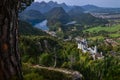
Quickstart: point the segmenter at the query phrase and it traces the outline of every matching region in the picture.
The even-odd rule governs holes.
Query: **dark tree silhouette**
[[[19,5],[17,4],[22,4],[18,2],[21,0],[1,0],[0,3],[0,80],[21,80],[23,79],[22,74],[21,68],[20,55],[18,51],[18,16],[17,18],[18,14],[18,9]],[[21,2],[28,5],[29,4],[34,0],[22,0]]]

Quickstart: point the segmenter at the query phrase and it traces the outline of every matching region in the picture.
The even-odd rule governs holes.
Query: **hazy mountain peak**
[[[39,2],[42,4],[47,4],[45,1],[41,1],[43,2]]]
[[[84,12],[84,9],[78,6],[74,6],[68,13],[70,15],[76,15],[80,14]]]
[[[43,6],[41,7],[46,7],[47,5],[48,4],[44,1],[42,1],[39,5]]]
[[[53,1],[49,1],[48,4],[58,4],[58,3]]]
[[[42,13],[45,13],[49,11],[55,7],[61,7],[67,12],[72,8],[64,3],[58,4],[57,2],[51,1],[47,2],[43,1],[41,2],[33,2],[29,7],[28,6],[26,10],[31,10],[31,9],[39,11]]]
[[[65,24],[70,21],[70,17],[65,11],[62,7],[56,7],[54,8],[47,13],[46,15],[48,20],[52,22],[53,22],[53,24],[57,22],[58,21],[64,24]]]
[[[55,7],[49,12],[58,14],[61,13],[59,14],[63,13],[66,13],[64,9],[61,7]]]
[[[81,7],[86,10],[91,9],[99,9],[100,7],[94,5],[88,4],[89,5],[85,5]]]
[[[83,5],[86,6],[95,7],[99,7],[91,4],[86,4],[88,5]]]
[[[49,1],[47,4],[52,7],[55,7],[59,5],[57,2]]]

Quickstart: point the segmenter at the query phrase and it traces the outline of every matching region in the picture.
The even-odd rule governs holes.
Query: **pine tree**
[[[21,68],[20,55],[18,51],[18,19],[17,15],[18,17],[18,12],[19,4],[22,4],[18,1],[20,0],[1,0],[0,3],[0,80],[21,80],[23,79],[22,74]],[[34,0],[22,0],[22,3],[28,4],[32,3],[30,2]],[[26,2],[30,1],[29,3]]]

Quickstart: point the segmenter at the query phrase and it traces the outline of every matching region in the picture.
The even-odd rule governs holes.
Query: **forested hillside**
[[[23,76],[25,80],[120,80],[120,34],[120,22],[119,17],[117,20],[113,15],[112,17],[113,19],[106,18],[103,14],[108,16],[113,14],[119,16],[119,8],[110,8],[98,7],[93,5],[89,5],[81,6],[68,5],[65,3],[59,3],[51,1],[50,2],[46,2],[42,1],[43,2],[34,2],[28,7],[26,9],[19,13],[19,36],[18,38],[19,42],[18,46],[19,48],[19,52],[21,55],[21,59],[23,67],[22,66],[23,72]]]
[[[51,67],[63,68],[75,70],[79,71],[83,76],[85,80],[95,80],[100,78],[105,80],[112,79],[110,80],[119,79],[119,73],[120,75],[119,66],[119,54],[114,55],[114,56],[109,54],[111,53],[107,52],[104,54],[105,58],[101,60],[93,60],[92,57],[90,57],[88,53],[82,53],[81,50],[78,50],[77,47],[74,42],[66,42],[60,41],[56,39],[51,37],[33,36],[21,36],[20,41],[21,41],[19,45],[20,51],[22,55],[22,62],[34,65],[39,65]],[[39,75],[36,73],[40,73],[38,69],[37,72],[32,73],[26,73],[26,69],[25,71],[26,76],[27,75],[31,75],[31,79],[32,78],[35,76],[31,74]],[[45,75],[41,78],[44,80],[47,80],[43,78],[46,76]],[[110,50],[108,49],[110,48],[106,48],[106,51]],[[58,74],[55,75],[58,76]],[[50,75],[49,73],[48,75]],[[34,72],[34,69],[33,70]]]
[[[34,27],[30,24],[27,22],[23,21],[19,21],[19,35],[40,35],[38,36],[49,35],[47,33],[39,29]]]

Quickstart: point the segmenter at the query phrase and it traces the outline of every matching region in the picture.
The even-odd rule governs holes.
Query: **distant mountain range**
[[[69,6],[64,3],[60,4],[59,4],[56,2],[51,1],[47,3],[48,2],[41,1],[43,2],[38,3],[40,2],[33,2],[29,7],[28,6],[26,10],[28,11],[29,10],[36,10],[42,12],[40,13],[45,13],[56,7],[62,7],[67,13],[70,9],[71,11],[72,6]]]
[[[112,8],[100,7],[92,5],[87,5],[83,6],[80,6],[86,11],[84,12],[97,13],[120,13],[120,8]]]
[[[90,5],[78,6],[71,6],[67,5],[64,3],[59,4],[56,2],[51,1],[47,2],[43,1],[41,2],[33,2],[29,7],[28,6],[26,10],[36,10],[42,12],[40,13],[45,13],[49,11],[55,7],[61,7],[67,12],[74,8],[81,8],[81,10],[83,10],[85,12],[95,12],[108,13],[112,13],[110,12],[116,13],[120,13],[120,8],[111,8],[99,7],[94,5]]]
[[[97,24],[102,24],[107,23],[107,21],[103,19],[99,18],[94,17],[96,16],[91,15],[91,13],[120,13],[120,8],[105,8],[92,5],[78,6],[71,6],[67,5],[64,3],[58,4],[57,2],[49,1],[51,2],[47,2],[41,1],[43,2],[34,2],[21,13],[19,15],[19,19],[30,23],[34,26],[35,25],[45,20],[49,21],[48,22],[48,25],[53,25],[58,22],[63,23],[61,24],[66,24],[72,21],[74,21],[78,24],[88,25]]]

